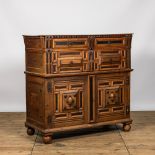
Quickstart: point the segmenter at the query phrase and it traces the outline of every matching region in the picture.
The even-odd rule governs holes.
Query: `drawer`
[[[86,38],[80,38],[76,39],[72,38],[74,39],[53,39],[53,48],[88,48],[88,42]]]
[[[68,73],[79,72],[83,72],[88,71],[89,67],[88,64],[89,66],[88,59],[88,52],[85,50],[77,50],[65,49],[67,50],[63,49],[65,50],[54,50],[52,53],[52,59],[53,69],[53,73]]]
[[[97,70],[105,70],[116,69],[120,69],[129,68],[130,66],[130,61],[128,56],[130,53],[130,51],[129,50],[121,49],[116,49],[118,48],[114,49],[108,48],[107,49],[99,50],[94,51],[94,69]]]
[[[72,67],[70,66],[77,67],[75,66],[80,67],[82,66],[82,57],[77,58],[79,57],[73,59],[72,57],[69,57],[65,58],[58,58],[58,68],[66,68],[64,67],[68,68],[66,67]]]
[[[120,119],[121,118],[125,118],[129,111],[128,107],[129,101],[129,75],[127,74],[112,74],[104,76],[100,75],[96,76],[96,94],[97,106],[96,104],[97,110],[97,114],[98,122],[103,121]]]
[[[105,47],[114,46],[118,46],[116,47],[121,46],[127,46],[127,38],[96,38],[95,41],[95,48]]]
[[[87,100],[87,77],[83,76],[84,77],[77,77],[71,78],[73,77],[60,78],[56,78],[55,77],[53,86],[54,92],[54,112],[53,121],[54,127],[68,126],[86,123],[87,119],[87,113],[86,113],[88,105]],[[65,125],[64,123],[65,121]]]

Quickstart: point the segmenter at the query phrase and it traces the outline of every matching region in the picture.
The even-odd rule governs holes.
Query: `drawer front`
[[[88,60],[88,52],[85,50],[73,50],[67,49],[65,50],[54,50],[52,53],[52,57],[53,61],[52,59],[53,67],[53,73],[68,73],[79,72],[83,72],[88,71],[89,67]]]
[[[103,70],[116,69],[120,69],[129,68],[130,66],[129,60],[130,61],[128,56],[129,54],[129,50],[121,49],[112,49],[106,48],[108,49],[98,50],[94,51],[94,69],[97,70],[101,70],[99,71]]]
[[[53,48],[88,48],[88,42],[86,38],[80,38],[76,39],[53,39]]]
[[[128,116],[129,114],[129,75],[127,74],[128,75],[123,75],[119,76],[115,75],[105,76],[100,75],[96,77],[96,99],[97,103],[96,107],[97,107],[96,111],[97,115],[97,122],[103,121],[114,120],[124,118]]]
[[[95,47],[97,48],[104,47],[115,46],[119,47],[117,46],[127,46],[127,38],[96,38],[95,41]]]
[[[87,95],[87,88],[86,77],[80,77],[82,78],[75,77],[73,78],[69,77],[67,78],[58,78],[54,79],[54,110],[53,123],[53,127],[57,127],[74,125],[86,123],[87,121],[87,113],[86,113],[88,105],[86,97]]]

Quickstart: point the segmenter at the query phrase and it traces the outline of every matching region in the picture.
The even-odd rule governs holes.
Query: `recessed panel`
[[[79,38],[77,39],[54,39],[53,42],[53,48],[87,48],[88,47],[88,43],[87,39],[83,38]]]
[[[127,46],[127,39],[125,38],[96,38],[95,41],[95,45],[96,47],[100,47],[115,46]]]

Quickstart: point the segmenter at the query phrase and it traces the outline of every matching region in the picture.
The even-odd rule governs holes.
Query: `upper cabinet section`
[[[28,36],[24,36],[24,40],[26,53],[26,72],[33,73],[45,76],[49,76],[53,74],[59,74],[86,73],[106,71],[118,71],[122,70],[131,69],[130,59],[131,55],[130,53],[131,45],[132,34],[113,34],[109,35],[54,35]]]

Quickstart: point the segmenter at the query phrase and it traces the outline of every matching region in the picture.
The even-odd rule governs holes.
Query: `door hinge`
[[[49,82],[47,84],[47,91],[51,93],[52,91],[52,84],[53,83]]]

